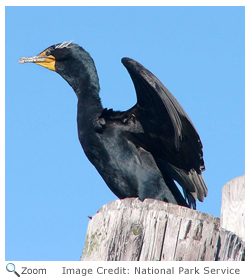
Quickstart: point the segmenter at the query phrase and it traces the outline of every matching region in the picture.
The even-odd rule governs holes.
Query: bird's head
[[[64,42],[62,43],[53,45],[47,48],[37,55],[30,57],[23,57],[19,59],[19,63],[34,63],[42,66],[59,74],[72,86],[75,91],[79,89],[82,82],[87,82],[87,86],[91,83],[95,85],[99,90],[98,78],[93,60],[89,54],[80,46],[71,42]],[[94,81],[90,81],[89,77],[94,77]]]
[[[67,63],[67,59],[68,60],[71,58],[72,54],[72,48],[76,48],[78,45],[74,44],[70,42],[64,42],[62,43],[53,45],[47,48],[37,55],[29,57],[23,57],[19,59],[19,63],[34,63],[42,66],[50,70],[58,72],[62,67],[63,64]]]

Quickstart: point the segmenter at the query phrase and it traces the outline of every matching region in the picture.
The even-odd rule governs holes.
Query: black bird
[[[134,84],[137,96],[137,103],[127,111],[114,111],[110,109],[103,108],[99,95],[100,88],[98,76],[94,62],[88,52],[78,45],[70,42],[64,42],[49,47],[36,56],[20,58],[19,63],[31,62],[45,67],[60,74],[74,90],[78,98],[77,119],[79,140],[86,155],[90,161],[95,167],[111,190],[118,198],[137,197],[142,201],[146,198],[152,198],[196,209],[196,199],[202,201],[207,194],[207,188],[201,173],[205,169],[201,141],[197,132],[189,117],[178,102],[165,86],[149,71],[139,63],[129,58],[123,58],[122,62],[128,71]],[[174,180],[183,188],[184,196],[180,192]]]

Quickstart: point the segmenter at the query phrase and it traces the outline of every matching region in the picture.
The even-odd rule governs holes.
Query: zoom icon
[[[12,263],[8,263],[6,266],[6,270],[9,272],[13,272],[19,277],[21,276],[16,272],[15,267],[16,266]]]

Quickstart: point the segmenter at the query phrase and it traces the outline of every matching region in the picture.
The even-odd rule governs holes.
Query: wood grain
[[[222,190],[222,196],[221,217],[221,227],[225,228],[235,233],[245,241],[245,176],[241,176],[236,178],[225,184]]]
[[[116,200],[104,205],[90,221],[87,232],[86,240],[81,259],[83,261],[200,261],[243,260],[245,257],[245,243],[237,236],[233,233],[224,229],[220,228],[220,219],[210,215],[183,207],[152,199],[147,199],[142,202],[136,198],[128,198],[121,200]]]

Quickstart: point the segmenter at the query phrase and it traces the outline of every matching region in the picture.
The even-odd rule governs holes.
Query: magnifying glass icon
[[[14,272],[19,278],[20,276],[15,270],[15,265],[12,263],[8,263],[6,267],[7,271],[10,272]]]

